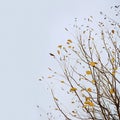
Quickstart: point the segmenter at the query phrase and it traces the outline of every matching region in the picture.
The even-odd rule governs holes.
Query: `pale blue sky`
[[[49,93],[47,93],[45,83],[41,86],[37,79],[43,74],[45,74],[48,66],[52,62],[50,58],[48,53],[52,50],[54,50],[57,44],[59,44],[68,38],[68,34],[65,32],[64,28],[70,24],[74,24],[74,17],[81,18],[88,16],[93,15],[97,16],[100,10],[101,11],[107,12],[110,6],[115,4],[120,3],[119,0],[58,0],[15,0],[1,0],[0,3],[0,74],[0,96],[1,94],[0,101],[0,120],[46,120],[45,114],[40,119],[39,115],[42,110],[43,114],[46,109],[46,103],[49,104]],[[36,108],[37,103],[38,105],[39,103],[41,111]]]

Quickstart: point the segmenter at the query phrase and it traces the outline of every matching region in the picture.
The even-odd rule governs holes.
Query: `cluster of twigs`
[[[57,55],[52,53],[49,54],[59,63],[59,64],[62,70],[64,79],[60,81],[61,83],[66,85],[67,86],[65,90],[69,95],[74,96],[74,100],[70,103],[75,105],[74,109],[70,107],[70,112],[67,112],[61,108],[58,97],[54,94],[54,90],[51,89],[52,95],[57,108],[56,110],[61,112],[63,116],[64,116],[66,120],[119,120],[120,118],[120,62],[120,24],[112,19],[108,18],[105,14],[104,22],[99,22],[98,24],[98,28],[97,32],[90,26],[84,26],[80,27],[76,24],[74,27],[76,31],[74,35],[73,35],[75,40],[68,39],[65,45],[58,45]],[[91,22],[93,21],[93,17],[91,15],[87,22]],[[53,77],[58,73],[56,73],[55,71]],[[69,33],[69,31],[66,27],[66,31],[68,31]],[[51,67],[49,70],[52,71]]]

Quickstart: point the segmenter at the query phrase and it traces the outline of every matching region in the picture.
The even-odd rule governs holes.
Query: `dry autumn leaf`
[[[70,92],[75,92],[77,89],[78,88],[72,87],[70,90]]]
[[[51,54],[49,55],[54,57],[56,56],[52,53],[48,53]]]
[[[95,104],[91,101],[85,101],[84,104],[87,105],[91,106],[92,108],[94,105]]]
[[[62,83],[64,83],[63,79],[61,82]]]
[[[115,89],[111,88],[110,91],[111,94],[115,93]]]
[[[86,97],[86,101],[89,101],[91,98],[90,97]]]
[[[112,74],[114,77],[116,72],[114,70],[113,72],[112,70]]]
[[[94,66],[98,63],[96,62],[89,62],[89,65],[93,67],[96,67]]]
[[[72,43],[72,40],[68,39],[67,41],[67,45],[68,44]]]
[[[118,68],[117,67],[112,70],[116,71]]]
[[[93,107],[95,105],[93,104],[95,103],[91,102],[90,101],[89,106]]]
[[[85,101],[84,104],[89,104],[91,102],[89,101]]]
[[[90,81],[93,83],[91,84],[95,84],[95,80]]]
[[[92,72],[88,70],[89,71],[86,71],[87,76],[88,75],[92,74]]]
[[[91,88],[87,88],[87,90],[88,92],[92,92],[92,89]]]
[[[55,101],[59,101],[58,100],[55,96],[54,99]]]
[[[58,45],[58,49],[59,47],[61,50],[62,46],[63,45]]]
[[[68,39],[70,40],[66,40],[71,43],[72,43],[72,40]]]
[[[110,31],[114,34],[114,30]]]
[[[68,46],[68,48],[72,48],[72,46]]]
[[[114,63],[115,59],[113,58],[112,57],[111,62]]]
[[[60,51],[58,49],[57,51],[58,55],[60,55]]]

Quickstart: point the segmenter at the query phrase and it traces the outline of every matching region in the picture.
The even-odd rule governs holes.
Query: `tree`
[[[95,30],[94,27],[93,17],[91,15],[86,21],[86,25],[77,26],[77,23],[73,26],[76,32],[73,35],[73,39],[68,39],[64,45],[58,45],[57,53],[50,53],[50,56],[54,58],[58,62],[63,74],[55,71],[51,68],[48,68],[53,74],[47,78],[57,79],[59,85],[56,89],[51,89],[52,96],[54,100],[56,106],[55,110],[61,113],[66,120],[119,120],[120,118],[120,75],[119,77],[120,71],[120,40],[119,42],[120,36],[120,24],[115,20],[100,12],[102,14],[103,18],[102,22],[99,22]],[[59,93],[61,89],[64,96],[68,97],[66,105],[61,104],[63,99],[59,99]],[[120,6],[115,6],[110,8],[112,9],[118,10]],[[116,14],[117,17],[119,17],[119,10]],[[64,29],[69,32],[68,28]],[[66,108],[68,109],[67,111],[65,106],[70,106]],[[47,119],[53,119],[53,117]],[[55,92],[58,90],[59,92]]]

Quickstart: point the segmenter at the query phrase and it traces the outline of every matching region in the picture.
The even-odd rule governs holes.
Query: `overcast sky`
[[[0,120],[46,120],[45,114],[40,118],[39,114],[42,110],[43,113],[46,112],[45,104],[49,104],[49,94],[46,89],[45,83],[41,86],[38,80],[39,77],[47,72],[47,68],[50,63],[51,65],[51,60],[48,53],[52,50],[54,50],[57,44],[59,44],[64,41],[68,38],[68,34],[65,32],[64,27],[74,24],[74,18],[82,19],[83,18],[91,15],[98,16],[99,11],[109,12],[107,10],[113,5],[120,4],[119,0],[1,0],[0,3],[0,74],[0,114]],[[37,109],[36,106],[38,103],[40,106],[40,110]]]

